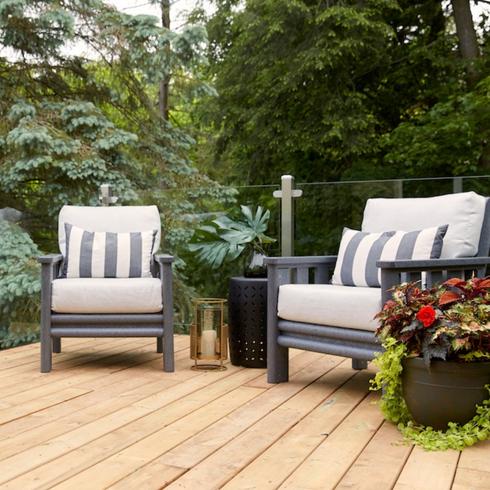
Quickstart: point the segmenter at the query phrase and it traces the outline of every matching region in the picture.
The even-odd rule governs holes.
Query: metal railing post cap
[[[99,188],[99,201],[101,202],[102,206],[108,206],[117,202],[118,198],[117,196],[113,196],[112,193],[112,188],[110,184],[104,183],[106,184],[101,184]]]
[[[294,210],[293,199],[302,196],[302,190],[298,189],[294,189],[294,177],[290,175],[283,175],[281,178],[281,190],[273,191],[273,196],[276,198],[281,199],[281,254],[284,256],[290,256],[294,255]]]

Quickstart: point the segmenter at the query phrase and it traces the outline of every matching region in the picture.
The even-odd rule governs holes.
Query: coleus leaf
[[[461,299],[461,295],[451,291],[445,291],[441,296],[439,299],[439,306],[444,306],[458,301]]]
[[[482,280],[478,285],[481,288],[490,288],[490,278],[486,278]]]
[[[416,320],[413,320],[409,325],[404,327],[401,331],[402,334],[408,332],[423,328],[420,322]]]
[[[463,286],[467,283],[459,278],[451,278],[449,279],[443,283],[445,286],[449,286],[456,287],[461,286]]]

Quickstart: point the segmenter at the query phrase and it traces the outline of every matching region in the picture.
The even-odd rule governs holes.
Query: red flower
[[[419,311],[416,316],[417,318],[424,326],[426,328],[430,327],[435,321],[436,317],[436,313],[435,309],[431,306],[423,306]]]

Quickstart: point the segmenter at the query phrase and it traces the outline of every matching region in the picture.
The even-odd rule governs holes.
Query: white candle
[[[215,330],[203,330],[201,338],[201,353],[203,356],[210,357],[215,356],[215,343],[217,338],[217,334]]]

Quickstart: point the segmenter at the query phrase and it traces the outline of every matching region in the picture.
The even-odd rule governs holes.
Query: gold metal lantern
[[[226,300],[218,298],[199,298],[194,300],[195,311],[194,322],[191,326],[191,357],[195,362],[191,369],[200,370],[225,370],[226,368],[222,362],[228,358],[228,327],[224,321],[225,308]],[[206,361],[200,364],[199,361]]]

